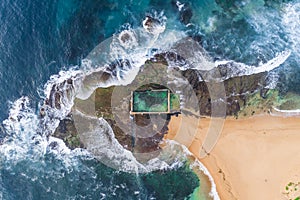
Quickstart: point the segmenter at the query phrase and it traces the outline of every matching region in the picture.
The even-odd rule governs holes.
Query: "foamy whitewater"
[[[123,30],[102,42],[91,51],[86,58],[82,60],[80,66],[75,66],[50,77],[44,87],[44,93],[41,98],[49,100],[49,104],[38,105],[42,113],[37,113],[30,104],[30,98],[25,96],[12,103],[8,119],[3,121],[7,136],[0,146],[1,162],[2,167],[9,167],[29,159],[35,161],[41,160],[47,154],[54,155],[56,159],[60,160],[67,170],[78,164],[78,156],[83,156],[91,160],[95,158],[108,166],[115,168],[121,171],[139,174],[164,169],[173,169],[184,164],[186,157],[192,155],[186,147],[171,141],[167,141],[167,145],[157,158],[151,160],[146,163],[139,163],[131,152],[123,148],[115,138],[113,131],[106,121],[101,118],[92,117],[78,111],[73,113],[80,119],[88,121],[93,125],[91,129],[82,130],[87,131],[100,139],[93,144],[94,148],[69,150],[63,141],[52,136],[60,121],[68,116],[73,107],[75,98],[83,100],[88,99],[96,88],[105,88],[111,86],[126,86],[134,80],[142,65],[156,54],[171,51],[186,59],[185,63],[168,62],[170,68],[176,68],[180,70],[195,69],[204,74],[213,74],[209,72],[226,69],[226,74],[222,76],[209,76],[208,80],[223,81],[233,77],[243,76],[265,72],[269,72],[268,88],[274,88],[279,76],[274,70],[286,61],[294,51],[299,51],[297,43],[293,43],[294,48],[277,52],[275,57],[264,63],[254,66],[232,60],[219,59],[214,61],[202,47],[191,52],[181,48],[180,44],[186,44],[187,33],[183,31],[166,29],[168,18],[162,13],[154,12],[145,18],[141,26],[135,29],[129,26],[123,26]],[[293,41],[297,41],[297,35],[291,30],[298,29],[299,24],[291,19],[295,10],[299,10],[299,3],[292,5],[288,4],[285,9],[283,23],[291,29],[289,36]],[[220,199],[217,193],[215,184],[212,177],[199,160],[193,162],[191,167],[197,166],[207,176],[211,183],[211,189],[210,196],[216,200]],[[275,111],[298,115],[300,111],[284,111],[274,108]],[[176,4],[180,12],[184,9],[184,4],[177,1]],[[60,94],[59,107],[56,106],[56,94]],[[179,79],[172,82],[177,83],[187,83]],[[146,23],[151,17],[152,21],[150,25]],[[103,75],[109,73],[109,78]],[[98,156],[93,155],[96,150]],[[184,110],[184,101],[181,106]],[[180,150],[173,151],[174,147]],[[199,75],[199,80],[203,79]]]

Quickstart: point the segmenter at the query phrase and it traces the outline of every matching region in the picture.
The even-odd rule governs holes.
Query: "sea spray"
[[[9,118],[3,121],[3,122],[7,136],[4,140],[2,145],[0,145],[1,159],[3,161],[7,161],[2,164],[7,163],[14,162],[18,160],[26,160],[29,156],[29,158],[34,157],[38,158],[43,156],[45,152],[47,142],[45,137],[36,134],[36,130],[38,126],[38,118],[29,105],[30,103],[28,97],[22,97],[12,104],[10,111]]]
[[[216,61],[215,64],[216,67],[225,67],[224,71],[225,70],[229,70],[231,71],[222,78],[225,80],[234,77],[239,76],[243,76],[255,74],[264,72],[268,72],[278,67],[287,60],[291,53],[291,51],[287,50],[288,51],[279,52],[277,56],[274,58],[263,64],[261,64],[257,66],[249,66],[242,63],[238,63],[233,61]]]
[[[52,154],[64,161],[65,165],[69,165],[66,158],[77,151],[71,151],[63,144],[61,140],[49,137],[57,127],[60,120],[64,119],[69,113],[73,106],[75,96],[83,99],[87,98],[97,87],[107,87],[111,85],[127,85],[132,81],[145,61],[153,56],[149,55],[149,49],[156,47],[158,52],[166,52],[173,46],[174,42],[179,41],[185,34],[169,31],[158,36],[153,40],[151,35],[145,32],[141,29],[125,31],[119,35],[115,35],[110,42],[108,46],[97,46],[91,53],[82,63],[82,69],[71,69],[67,71],[62,71],[57,75],[52,76],[45,86],[45,104],[42,108],[38,117],[32,110],[26,110],[27,106],[28,98],[25,97],[18,100],[11,110],[11,117],[4,122],[7,128],[16,133],[25,138],[21,138],[21,143],[11,145],[7,140],[0,150],[6,155],[6,159],[17,160],[24,159],[28,153],[32,151],[33,143],[30,138],[34,137],[35,146],[33,149],[42,148],[33,156],[49,154]],[[116,163],[115,167],[124,171],[149,172],[154,170],[171,169],[178,167],[184,162],[181,155],[169,155],[172,159],[168,159],[162,154],[161,156],[150,160],[147,164],[143,164],[136,162],[125,164],[125,168],[121,168],[123,163]],[[227,68],[234,66],[239,66],[234,73],[227,73],[228,77],[232,77],[269,71],[277,67],[286,60],[290,53],[284,52],[275,59],[259,67],[253,66],[252,67],[239,63],[234,65],[232,61],[224,63]],[[103,127],[108,127],[107,133],[110,134],[110,140],[114,141],[113,150],[125,151],[115,139],[112,131],[107,124],[103,122]],[[119,154],[126,160],[135,160],[131,152],[126,152]],[[205,71],[204,69],[198,68],[200,63],[190,62],[195,65],[187,65],[180,70],[185,70],[189,67],[199,70]],[[118,159],[116,154],[105,154],[108,152],[102,152],[104,156],[110,158],[110,162]],[[210,63],[210,68],[205,69],[208,71],[216,68],[220,63],[216,64]],[[203,49],[197,52],[203,55],[202,64],[208,59],[203,53]],[[129,41],[122,41],[122,35],[130,38]],[[29,135],[22,135],[22,130],[26,130]],[[212,194],[216,195],[214,186],[212,188]],[[103,52],[103,47],[109,51]],[[34,130],[38,131],[39,135],[35,134]],[[110,76],[104,77],[105,72]],[[207,173],[205,168],[200,169]],[[29,143],[24,146],[22,142]],[[180,62],[175,64],[180,67]],[[101,60],[103,54],[105,58]],[[138,49],[131,50],[133,47]]]
[[[274,116],[289,117],[300,117],[300,109],[292,110],[282,110],[275,107],[274,106],[270,112],[271,115]]]
[[[127,85],[132,81],[139,70],[140,66],[150,57],[146,53],[148,49],[152,47],[151,44],[156,43],[150,38],[150,46],[146,44],[142,43],[140,47],[135,50],[130,50],[130,46],[136,48],[136,44],[131,45],[127,43],[129,41],[122,41],[122,37],[135,43],[135,41],[140,41],[140,39],[132,38],[140,34],[144,38],[149,38],[148,34],[143,32],[143,30],[138,29],[136,30],[125,30],[119,35],[113,36],[112,40],[109,39],[95,48],[82,63],[82,67],[85,71],[74,69],[70,70],[71,74],[66,71],[62,71],[57,75],[52,76],[45,86],[46,97],[45,104],[41,110],[41,125],[44,135],[49,136],[53,132],[55,127],[57,127],[59,120],[65,118],[70,111],[74,103],[74,98],[86,99],[97,87],[107,87],[111,85]],[[170,167],[169,165],[157,159],[150,160],[148,166],[146,163],[146,168],[138,163],[128,165],[128,166],[120,164],[120,163],[114,167],[126,171],[132,171],[130,167],[138,166],[140,165],[139,170],[133,169],[133,171],[144,172],[146,172]],[[171,36],[171,40],[164,40],[164,47],[168,47],[167,42],[174,43],[173,39],[177,35],[172,33],[163,37]],[[116,150],[119,144],[112,135],[110,140],[115,141],[115,145],[108,145]],[[61,142],[53,141],[49,144],[54,144],[53,149],[59,149]],[[131,153],[128,151],[124,158],[126,160],[135,160],[134,158],[130,159]],[[103,129],[103,127],[109,127],[109,124],[103,124],[102,128],[93,130],[95,131]],[[109,156],[108,152],[104,152],[98,155],[104,155]],[[126,58],[126,60],[115,61],[119,58]],[[113,159],[111,157],[110,162],[117,161],[119,159]],[[113,134],[112,130],[107,130],[107,133]],[[101,59],[102,55],[106,58],[105,60]],[[118,149],[124,151],[123,146]],[[117,152],[114,156],[119,155]],[[141,40],[144,42],[149,40]],[[108,41],[112,43],[105,43]],[[94,150],[96,148],[92,145]],[[105,73],[106,77],[103,77]],[[104,49],[108,51],[103,51]],[[107,159],[99,159],[103,160]]]
[[[86,71],[78,70],[61,71],[58,75],[52,76],[44,88],[47,96],[46,103],[43,109],[42,119],[40,124],[47,136],[51,134],[58,125],[59,121],[67,116],[73,106],[75,97],[82,99],[86,99],[97,87],[107,87],[113,85],[127,85],[133,81],[140,68],[143,64],[149,58],[147,53],[149,48],[154,47],[148,44],[163,45],[153,41],[149,35],[141,29],[131,30],[124,30],[120,35],[116,35],[96,47],[82,62],[82,68]],[[228,72],[224,78],[246,75],[253,73],[258,73],[271,70],[277,67],[288,58],[290,52],[284,52],[277,57],[264,65],[258,67],[254,66],[248,66],[242,63],[225,62],[221,63],[229,70],[233,66],[238,66],[232,73]],[[182,34],[177,34],[169,31],[169,33],[160,35],[161,38],[154,39],[165,41],[163,46],[156,46],[159,52],[168,51],[167,46],[174,50],[180,50],[180,45]],[[192,53],[198,53],[203,56],[202,62],[190,60],[191,65],[188,65],[189,68],[204,71],[216,70],[220,65],[220,62],[214,65],[212,62],[208,65],[211,67],[206,69],[198,68],[209,60],[203,49]],[[168,38],[170,34],[173,36],[172,40],[164,40],[164,37]],[[145,40],[138,44],[135,43],[141,41],[140,37],[151,39]],[[127,40],[134,42],[131,47]],[[174,63],[179,66],[183,63]],[[121,40],[122,36],[125,37],[124,41]],[[106,59],[101,59],[103,54]],[[119,58],[127,60],[115,60]],[[184,48],[188,47],[185,45],[181,45]],[[170,43],[165,46],[166,41]],[[178,51],[182,54],[186,52]],[[193,58],[193,56],[188,56],[188,58]],[[180,70],[188,69],[185,67]],[[169,45],[175,43],[175,46]],[[231,67],[229,69],[229,63]],[[132,50],[131,48],[137,49]]]
[[[299,43],[300,27],[300,2],[295,1],[295,3],[288,3],[283,5],[282,14],[282,23],[287,33],[288,38],[292,45],[290,46],[294,49],[293,50],[297,55],[298,58],[300,54],[299,45],[300,43]]]
[[[94,166],[87,170],[79,169],[85,172],[80,174],[71,174],[69,177],[71,181],[67,179],[63,179],[63,176],[67,177],[68,173],[64,173],[64,167],[60,168],[58,163],[56,165],[56,159],[60,156],[60,160],[68,160],[69,155],[79,155],[83,152],[89,154],[89,158],[91,161],[94,157],[85,150],[80,149],[70,150],[63,144],[61,140],[49,136],[48,138],[44,135],[50,135],[57,126],[58,121],[65,117],[73,103],[73,95],[79,97],[81,93],[82,98],[90,96],[86,93],[84,93],[85,88],[82,82],[86,72],[89,71],[84,69],[84,63],[79,67],[77,67],[78,73],[79,86],[74,86],[74,90],[70,90],[73,84],[68,84],[67,81],[70,76],[66,75],[61,76],[62,81],[58,84],[57,93],[58,104],[63,105],[60,109],[53,108],[52,112],[47,110],[52,108],[48,107],[40,112],[32,110],[23,112],[22,103],[17,103],[23,101],[22,98],[16,102],[15,107],[22,109],[11,109],[16,115],[11,114],[12,118],[6,120],[5,131],[8,135],[4,140],[2,146],[0,147],[1,151],[1,169],[6,169],[1,171],[0,186],[0,199],[2,199],[2,192],[3,194],[3,198],[7,197],[7,194],[11,194],[11,198],[19,199],[29,197],[27,198],[44,199],[48,196],[31,196],[37,194],[39,190],[43,193],[48,194],[50,199],[66,199],[87,198],[91,199],[110,198],[114,199],[123,197],[112,196],[111,193],[118,194],[118,187],[125,190],[131,184],[118,184],[114,185],[113,181],[108,183],[106,188],[99,180],[95,181],[97,176],[93,174],[91,180],[85,181],[89,179],[89,173]],[[191,1],[190,8],[193,8],[193,16],[194,20],[198,18],[200,21],[194,21],[194,27],[198,25],[207,31],[205,32],[214,34],[212,38],[209,42],[207,38],[200,38],[203,40],[204,46],[212,48],[207,49],[211,55],[218,55],[218,60],[236,60],[237,63],[246,63],[255,67],[253,63],[266,63],[270,58],[275,57],[276,52],[280,52],[286,49],[286,46],[282,47],[282,39],[279,44],[273,42],[280,35],[275,31],[265,31],[266,28],[275,26],[269,26],[271,23],[276,25],[278,17],[272,17],[272,15],[266,15],[269,19],[269,23],[256,25],[252,23],[255,27],[255,32],[267,32],[267,37],[257,37],[254,31],[247,29],[242,22],[242,32],[236,29],[237,24],[232,22],[231,15],[225,12],[233,9],[219,8],[215,4],[215,2],[199,6],[200,3],[194,6],[196,1]],[[292,1],[292,2],[280,4],[280,12],[284,17],[284,23],[286,27],[289,27],[289,36],[283,38],[290,38],[289,42],[293,41],[292,55],[295,60],[295,54],[299,49],[297,49],[297,29],[297,18],[298,14],[297,5],[297,1]],[[124,10],[126,13],[131,12],[133,13],[145,9],[145,5],[139,5],[135,4],[133,11],[129,6],[125,6],[123,11],[116,10],[112,11],[119,14],[117,18],[111,19],[106,18],[107,14],[101,13],[103,20],[100,24],[103,22],[109,31],[115,30],[114,24],[112,22],[119,19],[118,17],[122,16]],[[151,58],[151,52],[161,52],[161,50],[154,50],[157,47],[166,45],[170,41],[175,41],[178,39],[176,34],[185,35],[180,31],[175,32],[171,31],[167,31],[171,24],[167,24],[165,32],[169,32],[170,33],[168,37],[161,37],[157,39],[155,43],[159,45],[153,45],[153,50],[148,50],[142,52],[147,52],[147,59]],[[255,13],[250,9],[252,4],[256,4],[250,2],[250,6],[242,6],[241,13],[239,13],[239,10],[235,10],[237,17],[233,17],[235,21],[245,13],[248,15],[254,13],[249,19],[253,21],[257,19],[256,15],[260,13]],[[21,170],[14,166],[15,162],[2,162],[3,161],[11,159],[22,160],[30,158],[34,156],[26,154],[34,153],[35,157],[36,159],[31,162],[22,162]],[[137,37],[129,31],[130,32],[124,31],[124,36],[127,33],[132,34],[130,42],[121,44],[126,49],[128,49],[140,42],[132,38]],[[46,155],[45,158],[52,161],[39,166],[39,170],[32,170],[40,160],[38,159],[39,155]],[[279,78],[274,69],[273,74],[270,79],[274,82],[270,88],[274,88]],[[177,7],[182,14],[189,4],[177,2]],[[60,78],[55,77],[52,84],[49,84],[49,91],[45,93],[44,100],[49,96],[51,90],[56,84],[56,79]],[[35,189],[37,188],[37,192],[34,194],[30,194],[31,181],[37,182]],[[122,71],[118,71],[116,80],[111,79],[111,83],[107,82],[107,85],[114,85],[114,81],[123,77]],[[112,8],[106,6],[105,9],[114,9],[124,5],[113,1]],[[64,191],[61,191],[57,186],[62,187],[61,183],[67,182],[66,188],[64,188],[68,194],[64,196]],[[94,71],[89,67],[91,73],[94,74],[96,68],[104,68],[106,65],[99,65],[97,66],[93,66]],[[228,30],[231,30],[232,32],[224,30],[224,26],[221,25],[226,23],[226,21],[230,21]],[[140,191],[139,198],[143,199],[144,197],[155,198],[152,196],[141,196],[142,191]],[[72,15],[70,17],[76,19],[77,12],[75,13],[66,13]],[[89,182],[94,183],[95,187],[89,190]],[[118,60],[121,58],[116,58],[113,60],[107,60],[107,66],[116,59]],[[218,15],[223,10],[225,14],[220,17],[210,15]],[[76,38],[74,34],[70,35],[67,31],[67,37]],[[71,169],[76,168],[80,162],[73,164]],[[70,47],[77,47],[76,39]],[[22,72],[16,75],[18,81],[22,80],[19,75],[23,73]],[[58,96],[66,90],[70,91],[62,95],[60,99],[58,97]],[[50,182],[43,182],[43,176],[50,180]],[[218,37],[216,32],[223,36],[229,35],[229,37]],[[41,33],[37,26],[36,26],[35,33]],[[88,24],[89,20],[77,20]],[[76,196],[72,192],[75,183]],[[80,39],[90,41],[88,37],[83,37]],[[94,89],[87,86],[87,91],[91,91]],[[86,62],[91,62],[95,59],[86,59]],[[7,35],[7,31],[2,31],[2,35]],[[43,48],[43,45],[30,45],[35,47],[37,46]],[[30,51],[34,55],[42,55],[38,53]],[[39,120],[42,115],[47,120]],[[13,51],[14,55],[19,56],[18,52]],[[32,149],[40,149],[40,151],[33,152]],[[128,195],[134,199],[137,196],[132,196],[129,192]],[[264,11],[268,12],[269,10],[267,5]],[[22,179],[17,176],[19,171],[21,175]],[[9,190],[9,185],[16,190]],[[246,30],[245,38],[243,35],[243,30]],[[35,138],[32,143],[31,139],[31,135]],[[54,99],[52,106],[55,107],[55,101]],[[63,166],[73,162],[68,162],[62,165]],[[40,10],[48,11],[46,9],[42,9],[38,6]],[[100,58],[96,58],[106,60],[104,56]],[[76,183],[80,183],[78,188],[76,187]],[[67,70],[66,74],[70,73],[71,70]],[[100,84],[100,86],[105,87],[104,83]],[[17,49],[19,46],[13,42]],[[84,88],[78,93],[80,87]],[[271,10],[275,10],[275,8],[271,6]],[[41,42],[36,37],[35,36],[36,41]],[[275,48],[278,44],[281,48]],[[13,183],[19,181],[19,185]],[[37,179],[40,174],[42,178]],[[40,23],[33,23],[38,26]],[[46,134],[44,131],[48,130],[49,127],[49,130]],[[151,3],[145,1],[147,5]],[[219,51],[221,49],[221,53],[215,53]],[[144,59],[140,63],[144,64]],[[101,195],[97,196],[98,191]],[[265,4],[271,4],[269,1]],[[97,6],[92,5],[94,9]],[[83,9],[85,12],[89,9]],[[15,15],[6,15],[10,17]],[[47,22],[49,21],[39,17]],[[120,24],[124,19],[122,17]],[[22,41],[24,41],[28,43],[27,39]],[[202,80],[199,75],[199,81]],[[138,189],[132,191],[139,191],[139,187]],[[21,42],[20,47],[24,44]],[[9,49],[4,46],[5,50]],[[45,172],[41,171],[46,168]],[[91,15],[87,11],[87,15]],[[265,12],[263,12],[261,16],[263,16]],[[271,43],[273,45],[265,45]],[[79,48],[83,46],[79,44]],[[115,178],[113,174],[110,176]],[[80,36],[80,29],[79,34],[75,34]],[[14,34],[12,34],[14,39],[15,39]],[[121,39],[118,34],[118,39]],[[238,37],[243,37],[242,40]],[[24,55],[21,55],[22,60]],[[19,194],[27,194],[25,195],[18,195]],[[48,112],[46,117],[44,115]],[[35,132],[36,129],[40,131]],[[10,173],[14,175],[9,176]],[[282,34],[285,35],[283,30]],[[13,67],[14,63],[10,66]],[[87,165],[88,161],[84,164]],[[19,19],[17,16],[15,19]],[[85,31],[87,29],[81,29]],[[68,41],[66,41],[68,47]],[[160,46],[159,43],[163,43]],[[32,165],[29,168],[28,165]],[[56,179],[57,176],[60,179]],[[147,38],[146,36],[142,38]],[[87,65],[92,65],[91,63]],[[53,96],[55,100],[55,95]],[[40,123],[42,121],[45,123]],[[103,174],[102,172],[98,174]],[[126,78],[127,81],[130,81]]]

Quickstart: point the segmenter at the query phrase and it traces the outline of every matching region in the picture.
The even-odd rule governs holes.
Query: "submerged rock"
[[[180,3],[180,2],[176,0],[172,0],[171,3],[175,9],[179,11],[179,19],[182,23],[186,25],[189,24],[191,19],[193,15],[192,9],[189,3]]]

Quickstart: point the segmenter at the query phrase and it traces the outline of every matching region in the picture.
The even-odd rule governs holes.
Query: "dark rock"
[[[165,134],[167,134],[168,130],[168,126],[170,118],[166,115],[164,116],[160,116],[156,115],[151,117],[152,118],[151,120],[149,115],[135,115],[134,118],[135,118],[136,128],[136,133],[135,133],[137,137],[135,138],[134,151],[136,153],[147,153],[156,151],[160,149],[159,144],[163,138]],[[161,120],[157,120],[153,119],[154,117],[161,118]],[[157,131],[156,127],[160,127]],[[147,133],[146,137],[145,135],[145,130]],[[149,124],[154,126],[149,126],[148,127]],[[141,138],[140,135],[144,135]],[[152,122],[151,124],[149,123]],[[147,127],[145,128],[146,125]]]
[[[80,141],[78,133],[75,126],[74,122],[71,117],[72,116],[68,116],[68,117],[60,121],[59,125],[52,136],[62,139],[65,143],[70,149],[80,148],[84,148],[84,145]]]
[[[126,42],[130,39],[130,35],[128,33],[124,33],[124,35],[123,33],[120,39],[123,40],[121,41],[125,43]]]
[[[118,116],[114,116],[112,112],[112,97],[115,87],[108,88],[98,88],[95,92],[95,110],[98,117],[103,117],[109,124],[114,132],[116,138],[123,147],[135,153],[142,153],[156,151],[160,149],[159,144],[163,137],[168,131],[168,126],[170,119],[170,115],[135,115],[133,120],[134,124],[134,132],[129,120],[129,112],[130,108],[128,106],[128,114],[125,108],[125,119],[128,115],[128,121],[122,128],[118,120]],[[260,90],[262,98],[266,98],[267,89],[262,89],[265,85],[267,73],[260,73],[247,76],[239,76],[223,80],[226,94],[218,106],[227,107],[226,115],[236,115],[247,103],[248,96]],[[201,71],[193,69],[188,69],[184,71],[177,70],[180,74],[187,79],[189,83],[197,97],[200,115],[205,116],[212,116],[212,107],[215,103],[209,91],[208,82],[202,81],[206,75]],[[167,69],[167,65],[171,63],[177,63],[173,66],[183,65],[188,64],[184,59],[174,52],[165,52],[154,56],[153,60],[147,61],[142,69],[145,71],[149,70],[146,76],[142,75],[135,78],[145,83],[145,79],[151,79],[154,83],[158,80],[164,80],[155,78],[165,75],[161,72]],[[54,136],[63,139],[69,148],[84,147],[80,141],[72,118],[68,117],[60,122],[59,126],[55,131]],[[118,60],[110,65],[105,73],[102,72],[98,75],[105,80],[109,79],[115,72],[115,68],[131,68],[130,63],[126,60]],[[61,91],[57,88],[63,88],[57,85],[52,88],[50,96],[45,102],[46,105],[59,109],[61,98]],[[164,86],[157,84],[146,84],[139,89],[165,89]],[[230,77],[230,69],[223,66],[220,71],[222,77]],[[72,84],[72,80],[68,80],[62,84]],[[213,88],[214,92],[218,93],[223,91]],[[40,115],[43,116],[42,109]],[[129,101],[126,95],[126,101]],[[99,77],[96,73],[95,77]]]
[[[68,85],[69,84],[73,84],[73,80],[71,78],[67,80]]]
[[[50,148],[52,149],[56,149],[58,147],[58,143],[56,142],[51,142],[49,145]]]
[[[58,92],[56,92],[54,96],[54,100],[55,98],[54,102],[55,106],[56,109],[60,109],[61,107],[60,102],[61,104],[61,94]]]
[[[184,24],[186,25],[189,24],[191,19],[193,15],[192,10],[190,7],[191,6],[187,6],[185,5],[180,13],[180,21]]]
[[[180,2],[176,0],[172,0],[171,3],[172,6],[174,10],[179,11],[179,20],[184,24],[186,25],[191,22],[190,21],[193,15],[192,8],[191,10],[191,5],[188,3],[183,3],[185,4],[178,3]]]
[[[125,59],[120,59],[118,60],[117,60],[111,63],[107,69],[106,70],[110,72],[111,75],[116,76],[117,70],[115,69],[119,68],[117,69],[127,70],[132,68],[131,66],[131,62],[130,64],[129,60]]]
[[[106,120],[109,124],[113,130],[115,137],[124,148],[130,151],[133,151],[134,144],[134,140],[131,135],[125,134],[123,130],[119,127],[117,126],[116,122],[112,119],[106,119]]]
[[[62,104],[61,100],[65,98],[69,98],[66,96],[68,96],[74,88],[73,85],[73,81],[72,79],[68,79],[60,83],[54,84],[51,89],[49,96],[45,99],[44,105],[50,106],[51,108],[55,108],[59,110],[61,109],[61,104]]]
[[[43,106],[40,110],[40,117],[42,118],[46,115],[44,107]]]
[[[150,33],[154,33],[158,26],[161,26],[161,22],[159,20],[152,17],[148,15],[147,17],[146,15],[146,19],[143,22],[143,27]]]
[[[265,99],[267,98],[267,94],[269,90],[268,88],[262,88],[260,91],[260,96]]]
[[[197,41],[199,44],[202,44],[203,38],[203,36],[198,34],[193,36],[192,35],[193,40]]]
[[[252,94],[259,90],[265,83],[266,73],[258,73],[260,74],[255,74],[247,76],[241,76],[228,79],[224,81],[225,90],[227,99],[226,98],[227,106],[226,104],[227,109],[226,114],[229,115],[236,115],[240,110],[240,109],[246,105],[246,100],[248,95]],[[187,78],[190,84],[193,88],[195,93],[199,100],[200,114],[201,115],[211,116],[211,104],[209,91],[207,85],[207,83],[203,81],[199,81],[199,76],[201,76],[198,71],[191,69],[182,72],[182,75]]]
[[[111,102],[111,97],[115,87],[110,87],[108,88],[97,88],[95,95],[95,108],[98,115],[103,117],[109,124],[113,130],[115,137],[123,147],[135,153],[143,153],[148,152],[155,151],[159,149],[159,143],[163,137],[166,132],[168,123],[170,119],[168,116],[160,115],[160,116],[140,115],[135,115],[134,117],[133,124],[123,124],[121,128],[116,121],[112,113]],[[165,86],[157,84],[147,84],[140,87],[139,90],[154,89],[165,89]],[[128,118],[129,116],[129,112],[130,108],[128,108]],[[122,120],[118,122],[122,124]],[[135,129],[134,133],[132,129]],[[134,125],[134,128],[131,126]]]

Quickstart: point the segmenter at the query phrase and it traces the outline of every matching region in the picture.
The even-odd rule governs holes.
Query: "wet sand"
[[[173,117],[169,125],[169,132],[165,139],[172,139],[188,147],[191,152],[207,167],[216,184],[218,193],[222,200],[241,199],[245,200],[286,199],[294,199],[300,195],[300,184],[296,185],[300,180],[300,117],[278,117],[267,115],[255,116],[242,119],[227,118],[224,123],[224,126],[213,150],[209,152],[207,156],[202,158],[201,153],[203,141],[208,130],[214,128],[210,126],[211,118],[199,118],[181,115],[180,117]],[[290,182],[295,183],[288,187]]]

